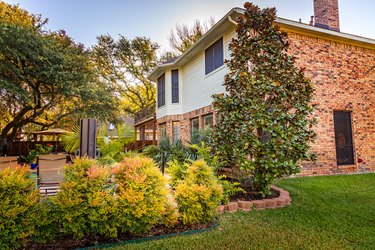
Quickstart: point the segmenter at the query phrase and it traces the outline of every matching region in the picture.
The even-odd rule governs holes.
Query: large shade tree
[[[159,45],[153,42],[148,38],[144,37],[137,37],[131,40],[121,35],[117,41],[109,35],[102,35],[97,38],[97,44],[93,46],[92,51],[94,60],[103,82],[115,89],[122,101],[122,109],[129,114],[133,114],[151,105],[155,102],[155,86],[147,77],[158,63],[158,57],[157,52]]]
[[[315,120],[311,118],[313,109],[311,102],[313,95],[313,88],[311,82],[304,74],[304,70],[295,65],[295,58],[287,53],[289,45],[287,34],[280,31],[275,23],[276,13],[274,8],[261,9],[250,3],[246,3],[244,14],[238,17],[236,31],[237,35],[232,41],[229,47],[232,57],[226,62],[229,70],[224,83],[227,93],[214,97],[214,107],[220,116],[220,120],[214,128],[212,137],[217,152],[227,159],[231,159],[230,165],[240,167],[242,174],[248,177],[256,189],[260,190],[264,196],[268,194],[271,182],[277,178],[293,174],[298,172],[300,160],[305,160],[313,158],[308,152],[310,143],[315,135],[312,129]]]
[[[69,115],[92,116],[107,120],[114,113],[115,99],[110,88],[98,80],[93,65],[90,60],[90,54],[82,45],[74,43],[63,31],[51,32],[42,29],[43,22],[40,17],[32,16],[18,7],[0,2],[0,9],[0,70],[0,141],[1,147],[8,146],[15,138],[17,133],[27,125],[34,124],[44,127],[51,127]]]

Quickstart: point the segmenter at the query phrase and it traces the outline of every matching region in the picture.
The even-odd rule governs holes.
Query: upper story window
[[[176,69],[177,70],[172,70],[171,75],[172,75],[171,79],[172,91],[172,103],[179,103],[179,79],[178,70]]]
[[[220,39],[215,42],[215,43],[205,50],[205,73],[206,75],[223,65],[224,61],[223,39],[222,37],[221,37]]]
[[[158,108],[164,106],[165,104],[165,74],[164,74],[158,78],[157,89],[157,106]]]

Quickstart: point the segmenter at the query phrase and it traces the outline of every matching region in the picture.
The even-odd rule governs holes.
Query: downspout
[[[231,23],[232,23],[237,26],[239,24],[237,22],[233,20],[231,16],[229,14],[228,19]]]

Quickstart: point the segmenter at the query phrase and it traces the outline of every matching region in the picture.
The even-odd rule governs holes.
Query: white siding
[[[199,56],[196,57],[190,61],[183,67],[182,72],[182,96],[183,98],[182,113],[186,113],[199,108],[210,105],[212,102],[212,95],[225,92],[225,89],[223,85],[224,77],[228,72],[228,68],[224,65],[221,67],[206,75],[205,74],[205,64],[204,51],[202,51]],[[228,59],[230,56],[228,49],[228,45],[235,34],[234,30],[233,30],[224,34],[224,59]],[[220,37],[217,37],[218,40]],[[211,42],[215,42],[215,40]]]
[[[165,86],[166,100],[166,104],[163,106],[157,109],[156,116],[157,119],[167,115],[181,114],[182,93],[181,88],[182,83],[181,70],[179,70],[179,103],[173,103],[172,105],[172,96],[171,75],[171,71],[172,69],[165,71]]]
[[[179,98],[180,104],[172,104],[171,97],[171,70],[176,68],[169,68],[165,73],[165,77],[166,105],[157,109],[156,115],[157,119],[161,118],[167,115],[183,114],[208,105],[212,104],[212,95],[225,92],[225,89],[223,85],[224,77],[228,72],[228,68],[224,65],[205,76],[205,65],[204,50],[202,50],[199,55],[189,61],[181,68],[179,68],[179,88],[180,94]],[[228,59],[230,56],[228,46],[235,34],[234,28],[225,33],[223,36],[224,42],[224,59]],[[217,36],[208,47],[221,37]]]

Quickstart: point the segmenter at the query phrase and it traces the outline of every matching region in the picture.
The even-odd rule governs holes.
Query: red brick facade
[[[302,67],[306,68],[306,75],[313,81],[315,88],[315,96],[313,102],[318,105],[314,115],[318,120],[318,124],[315,130],[318,136],[314,145],[312,145],[312,150],[318,154],[318,161],[313,164],[304,164],[304,169],[303,173],[308,175],[353,172],[363,169],[371,170],[375,171],[375,50],[367,49],[352,45],[314,37],[289,32],[290,43],[291,43],[290,53],[296,56],[298,65]],[[353,137],[354,155],[355,165],[337,166],[336,161],[336,153],[334,131],[333,112],[338,110],[351,111]],[[358,158],[362,158],[365,162],[358,164],[357,162]]]
[[[308,162],[303,164],[303,170],[301,175],[318,175],[364,171],[375,171],[375,50],[367,49],[353,45],[305,35],[289,32],[291,46],[289,52],[297,57],[296,64],[306,69],[306,74],[312,81],[315,87],[315,95],[313,103],[318,105],[314,114],[318,121],[315,131],[318,135],[316,141],[312,146],[312,151],[317,154],[318,160],[314,163]],[[354,157],[354,164],[338,166],[336,162],[336,150],[333,115],[334,111],[351,111]],[[213,112],[212,106],[207,106],[182,115],[174,115],[163,117],[157,121],[158,125],[165,123],[168,135],[172,134],[172,121],[181,121],[181,139],[186,142],[190,140],[190,120],[198,116],[200,128],[202,128],[203,116]],[[357,163],[358,158],[362,158],[365,162]],[[158,128],[158,138],[160,138],[160,132]]]
[[[203,127],[203,118],[204,116],[209,114],[213,114],[213,110],[211,106],[208,106],[186,113],[182,115],[173,115],[165,116],[160,119],[157,120],[158,128],[160,124],[166,124],[166,131],[168,136],[171,137],[172,133],[172,122],[176,121],[180,121],[181,123],[181,140],[184,142],[189,142],[191,138],[190,137],[190,133],[191,125],[190,123],[191,119],[198,118],[199,120],[199,126],[201,130]],[[160,130],[161,129],[158,129],[158,133],[157,137],[159,141],[161,137]],[[214,123],[216,123],[216,119],[214,114],[213,119],[214,117]]]

